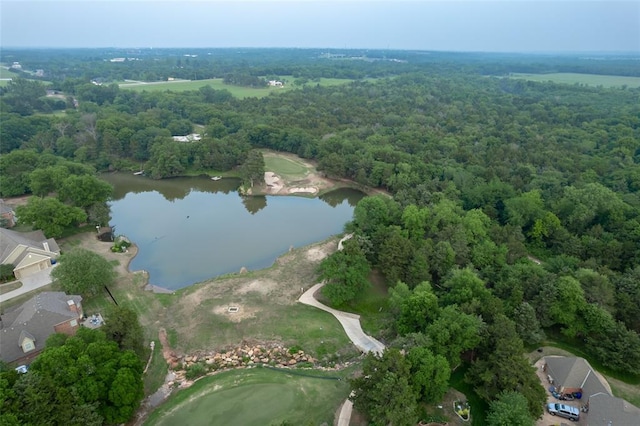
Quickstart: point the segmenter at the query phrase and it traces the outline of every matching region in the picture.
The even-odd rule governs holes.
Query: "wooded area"
[[[385,60],[390,52],[368,53],[370,61],[321,59],[317,51],[261,50],[231,58],[223,48],[209,59],[176,57],[170,49],[155,63],[139,53],[140,60],[116,64],[94,58],[111,54],[107,50],[94,57],[71,53],[64,57],[38,51],[24,53],[23,63],[50,70],[51,86],[68,97],[64,106],[46,101],[44,83],[17,79],[1,90],[0,196],[38,195],[18,215],[53,236],[87,218],[103,224],[109,213],[100,208],[111,192],[94,177],[95,170],[144,170],[156,179],[202,170],[228,171],[237,168],[248,186],[261,178],[254,169],[264,163],[257,149],[266,148],[314,160],[328,177],[352,180],[362,185],[384,189],[394,195],[364,198],[357,206],[348,230],[356,236],[322,264],[321,276],[329,281],[325,294],[336,305],[344,305],[363,294],[371,268],[382,273],[388,286],[390,315],[381,336],[393,349],[381,359],[366,359],[364,369],[391,371],[395,380],[378,389],[380,395],[356,393],[355,405],[381,424],[408,416],[406,411],[377,412],[383,394],[402,391],[406,401],[437,401],[449,379],[448,374],[434,376],[434,371],[467,366],[466,378],[481,398],[492,402],[498,419],[504,401],[522,401],[512,391],[524,396],[532,420],[542,413],[545,392],[522,353],[542,341],[546,332],[580,345],[606,368],[638,377],[640,370],[640,89],[592,87],[523,81],[504,77],[510,72],[590,72],[596,74],[640,75],[630,60],[588,61],[583,58],[515,58],[508,55],[450,54],[419,55],[415,52],[392,52],[396,61]],[[300,79],[298,88],[262,98],[235,99],[228,91],[204,87],[196,91],[134,92],[117,87],[116,80],[148,79],[223,77],[235,83],[288,76]],[[319,77],[343,77],[357,80],[341,86],[322,87],[312,81]],[[186,144],[170,138],[195,132],[203,138]],[[38,219],[40,213],[65,217],[50,225]],[[367,381],[356,379],[354,389],[367,389]],[[64,115],[41,114],[56,109],[67,109]],[[409,406],[389,401],[390,406],[407,411]],[[406,359],[394,351],[405,349]]]

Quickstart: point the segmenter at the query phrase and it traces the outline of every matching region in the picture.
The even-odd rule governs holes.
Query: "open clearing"
[[[180,353],[198,353],[209,350],[219,350],[245,342],[249,343],[276,342],[288,347],[296,345],[316,358],[331,361],[338,361],[358,354],[335,317],[316,309],[296,302],[302,292],[316,283],[316,270],[321,260],[336,249],[337,241],[334,237],[327,241],[287,253],[276,260],[274,267],[258,271],[231,275],[188,287],[177,292],[163,311],[164,318],[163,325],[167,328],[172,348]],[[238,312],[229,312],[229,306],[238,307]]]
[[[286,178],[295,179],[304,178],[307,173],[308,168],[301,162],[294,159],[285,157],[278,155],[268,154],[264,155],[265,165],[265,169],[272,171],[277,174]]]
[[[203,425],[255,425],[280,424],[286,420],[291,424],[332,424],[336,409],[349,393],[348,383],[343,380],[331,380],[307,377],[261,368],[229,371],[199,380],[191,387],[176,394],[150,416],[144,425],[172,425],[181,424],[194,426]],[[320,373],[310,372],[315,375]]]
[[[0,64],[0,87],[8,85],[12,78],[15,78],[19,76],[18,74],[10,70],[6,65],[2,64]]]
[[[613,87],[621,87],[624,85],[631,88],[635,88],[640,87],[640,77],[633,77],[610,75],[582,74],[576,73],[559,73],[539,74],[513,73],[509,77],[514,78],[540,82],[547,82],[549,81],[557,83],[574,84],[583,84],[591,86],[600,86],[608,88]]]
[[[222,78],[212,78],[214,79],[194,80],[179,80],[155,82],[125,82],[119,84],[120,89],[126,89],[138,91],[182,91],[197,90],[202,87],[209,86],[216,90],[221,90],[226,89],[235,97],[241,99],[252,97],[259,98],[265,97],[272,93],[277,93],[290,90],[299,87],[291,84],[287,84],[282,87],[272,87],[256,88],[237,86],[225,84]],[[307,85],[333,86],[348,83],[354,80],[346,79],[322,78],[317,81],[311,81]]]

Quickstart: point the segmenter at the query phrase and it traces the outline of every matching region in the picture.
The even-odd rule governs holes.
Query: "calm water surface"
[[[341,189],[328,194],[321,199],[277,196],[255,197],[240,197],[235,191],[239,182],[230,178],[215,182],[205,178],[180,178],[157,181],[127,174],[102,175],[104,179],[114,185],[114,200],[110,203],[112,216],[111,225],[116,227],[116,234],[123,234],[138,245],[139,251],[130,266],[131,270],[148,270],[152,284],[171,289],[178,289],[223,274],[237,272],[243,267],[253,270],[270,266],[278,256],[287,251],[290,246],[298,247],[322,240],[341,232],[345,223],[351,220],[354,206],[364,196],[360,191]]]

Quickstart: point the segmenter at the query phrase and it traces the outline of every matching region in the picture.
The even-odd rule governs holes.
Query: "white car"
[[[566,418],[573,421],[577,421],[579,418],[580,412],[578,408],[568,405],[556,403],[548,403],[547,408],[548,412],[552,415],[557,415],[557,416]]]

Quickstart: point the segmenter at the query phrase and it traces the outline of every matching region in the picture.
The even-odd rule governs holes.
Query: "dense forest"
[[[87,202],[64,195],[69,175],[88,181],[94,170],[137,170],[141,164],[155,178],[165,178],[199,170],[231,170],[246,162],[252,149],[267,148],[315,160],[325,175],[387,190],[393,197],[368,197],[359,202],[348,230],[355,234],[344,252],[336,253],[322,265],[321,274],[330,282],[325,293],[337,305],[346,305],[364,291],[371,268],[386,278],[392,315],[381,336],[394,347],[381,359],[369,359],[363,368],[393,370],[399,381],[386,390],[402,390],[405,400],[438,401],[449,377],[433,377],[433,371],[467,366],[466,379],[481,397],[490,402],[513,390],[524,396],[531,418],[540,416],[545,394],[521,353],[544,339],[545,333],[577,344],[611,370],[638,375],[640,367],[640,89],[592,87],[521,81],[502,77],[511,72],[588,72],[598,74],[639,75],[636,61],[626,57],[596,60],[590,58],[405,52],[347,52],[336,57],[320,51],[274,50],[172,52],[142,51],[2,52],[3,62],[18,61],[34,69],[44,68],[53,88],[64,93],[62,104],[45,97],[45,83],[17,78],[1,91],[0,196],[58,193],[58,202],[79,208],[90,218],[91,206],[103,204],[108,189],[91,187]],[[197,79],[217,77],[239,82],[246,76],[306,78],[298,88],[262,98],[236,99],[231,92],[205,86],[195,91],[133,92],[108,83],[125,79],[156,80],[171,76]],[[356,397],[356,406],[383,423],[394,419],[375,412],[376,401]],[[318,76],[351,79],[343,85],[323,86],[312,80]],[[204,136],[200,142],[176,143],[171,137],[195,132]],[[107,59],[122,56],[138,59],[116,64]],[[354,389],[365,389],[368,383],[355,380]],[[42,114],[64,108],[65,115]],[[394,351],[402,349],[409,355],[400,358]]]

